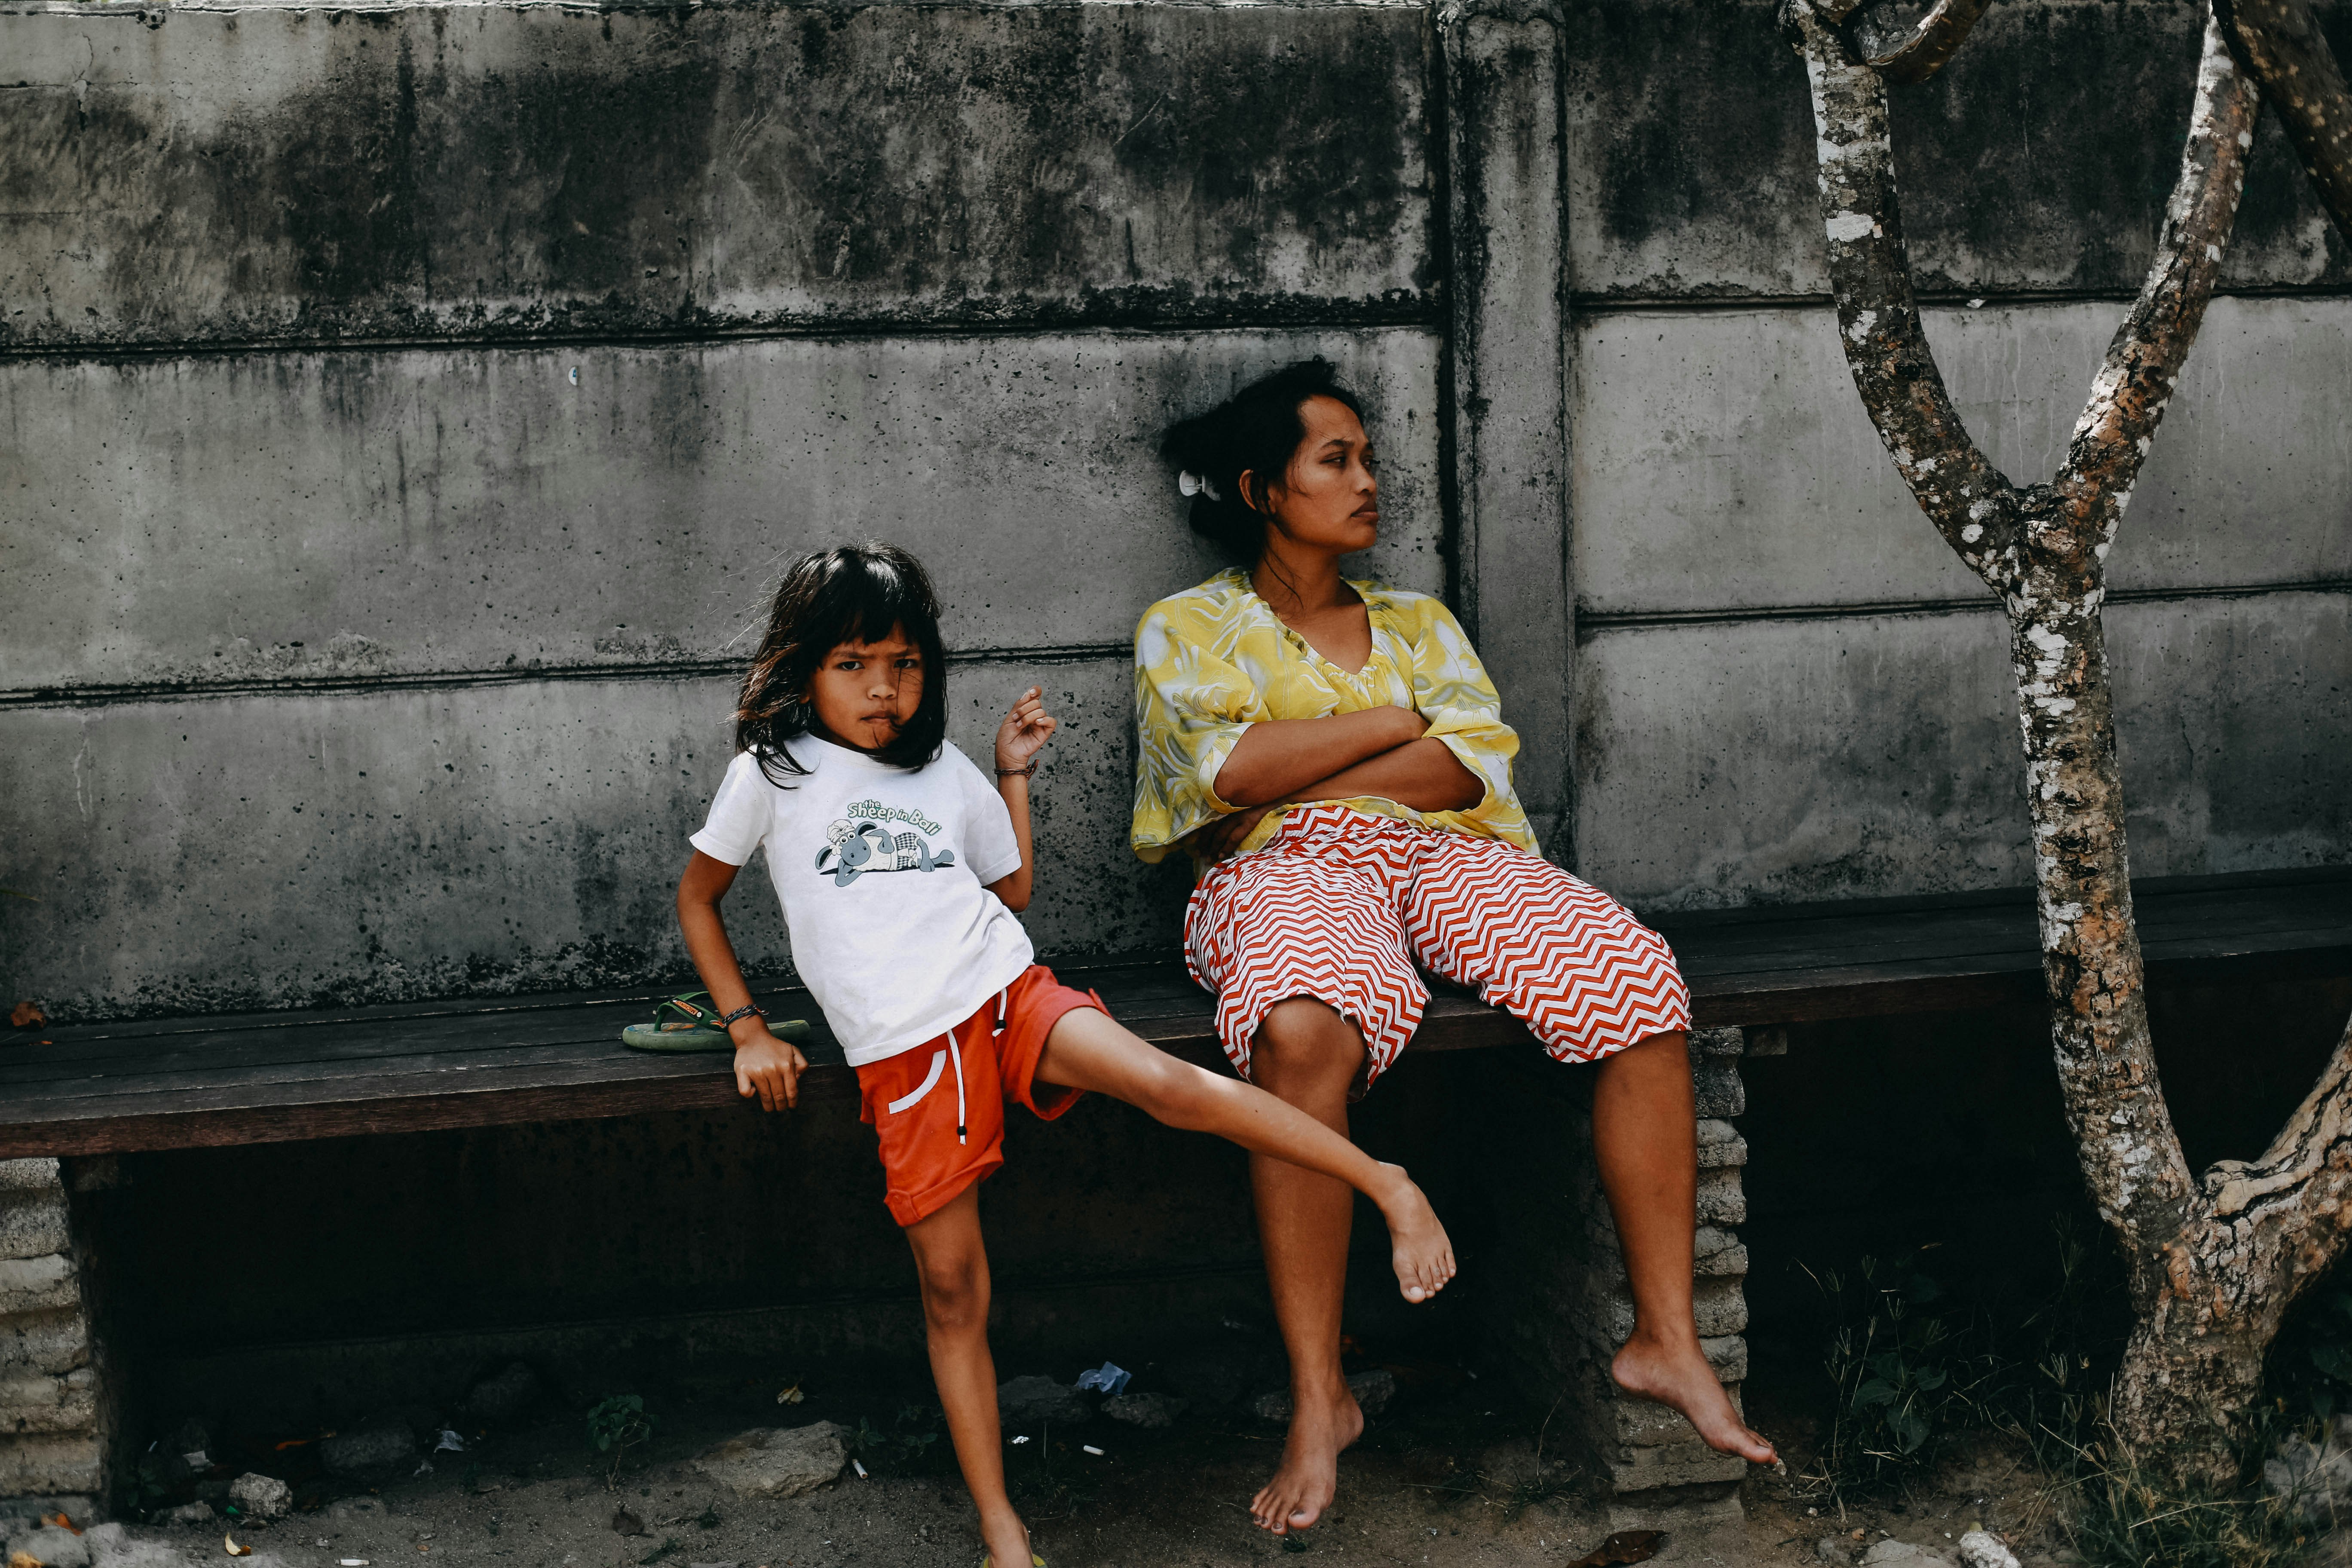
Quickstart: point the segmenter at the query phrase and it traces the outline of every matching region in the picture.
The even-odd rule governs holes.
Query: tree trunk
[[[1841,30],[1854,0],[1785,0],[1781,17],[1806,62],[1816,118],[1821,202],[1842,345],[1864,405],[1915,500],[1964,562],[2000,595],[2009,619],[2023,738],[2045,978],[2062,1099],[2091,1197],[2124,1247],[2137,1325],[2112,1406],[2118,1433],[2132,1450],[2166,1463],[2180,1479],[2233,1481],[2236,1441],[2260,1389],[2264,1352],[2288,1304],[2339,1252],[2352,1215],[2352,1030],[2321,1080],[2262,1162],[2217,1167],[2201,1193],[2192,1182],[2156,1072],[2129,884],[2125,816],[2101,615],[2105,561],[2216,281],[2242,188],[2260,95],[2234,60],[2221,19],[2208,19],[2182,164],[2147,280],[2110,348],[2053,483],[2017,488],[1983,457],[1953,408],[1920,324],[1896,198],[1884,81],[1924,79],[1951,56],[1982,6],[1947,0],[1905,39],[1870,58]],[[2242,7],[2301,0],[2237,0]]]

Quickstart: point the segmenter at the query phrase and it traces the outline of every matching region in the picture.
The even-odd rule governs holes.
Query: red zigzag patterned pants
[[[1368,1042],[1369,1058],[1358,1094],[1391,1064],[1414,1034],[1429,996],[1416,964],[1517,1016],[1559,1060],[1596,1060],[1655,1034],[1688,1028],[1688,993],[1667,943],[1605,894],[1531,853],[1502,841],[1449,833],[1328,803],[1292,810],[1269,845],[1213,867],[1195,889],[1186,913],[1187,963],[1194,980],[1217,994],[1216,1028],[1237,1071],[1249,1077],[1251,1046],[1267,1011],[1285,999],[1317,998],[1355,1022]]]

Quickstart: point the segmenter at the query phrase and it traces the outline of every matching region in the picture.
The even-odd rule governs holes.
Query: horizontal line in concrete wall
[[[968,317],[949,314],[896,319],[831,317],[615,330],[609,326],[491,328],[438,332],[291,333],[105,342],[0,343],[0,364],[15,362],[111,362],[346,352],[380,353],[488,348],[661,348],[786,340],[852,342],[910,338],[1007,338],[1090,333],[1112,336],[1160,337],[1236,330],[1294,331],[1404,327],[1442,329],[1450,317],[1442,289],[1404,300],[1255,302],[1181,312],[1043,310]]]
[[[1877,617],[1998,614],[2002,606],[1989,592],[1981,597],[1926,599],[1832,605],[1601,612],[1579,609],[1577,637],[1581,642],[1606,632],[1677,626],[1785,621],[1824,621]],[[2105,598],[2108,605],[2177,602],[2210,599],[2247,598],[2286,593],[2352,593],[2352,578],[2328,578],[2269,584],[2158,589],[2111,590]]]
[[[316,0],[29,0],[0,6],[0,16],[68,15],[137,19],[161,10],[226,15],[299,10],[325,15],[470,10],[550,11],[593,17],[608,12],[657,14],[706,10],[852,12],[859,10],[1001,9],[1041,10],[1124,5],[1139,7],[1239,10],[1298,5],[1301,0],[346,0],[323,5]],[[1318,9],[1408,10],[1426,8],[1426,0],[1314,0]]]
[[[1835,301],[1828,292],[1780,294],[1756,293],[1685,294],[1570,293],[1571,312],[1578,316],[1755,311],[1763,310],[1829,307]],[[1940,309],[1980,302],[1985,308],[2100,302],[2126,305],[2137,298],[2136,290],[1988,289],[1980,290],[1921,290],[1916,296],[1921,304]],[[2352,289],[2341,285],[2256,285],[2216,289],[2214,298],[2352,299]]]
[[[32,708],[93,708],[149,703],[196,701],[259,695],[350,694],[460,689],[565,681],[673,681],[740,678],[749,661],[743,657],[602,663],[520,665],[477,670],[349,673],[244,677],[0,689],[0,710]],[[1059,665],[1132,660],[1132,647],[1124,643],[974,648],[950,652],[949,664]]]

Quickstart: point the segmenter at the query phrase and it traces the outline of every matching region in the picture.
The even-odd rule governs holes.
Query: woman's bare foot
[[[1448,1236],[1423,1193],[1400,1166],[1384,1163],[1381,1169],[1394,1175],[1391,1189],[1376,1197],[1391,1234],[1393,1267],[1404,1298],[1417,1303],[1430,1300],[1454,1278],[1457,1268]]]
[[[1365,1423],[1360,1405],[1343,1381],[1336,1381],[1334,1394],[1302,1398],[1294,1389],[1294,1413],[1278,1471],[1253,1500],[1249,1509],[1257,1525],[1276,1535],[1312,1527],[1336,1494],[1338,1454],[1360,1437]]]
[[[1673,1345],[1637,1331],[1612,1360],[1612,1376],[1625,1391],[1679,1410],[1710,1447],[1758,1464],[1774,1464],[1778,1457],[1772,1446],[1743,1423],[1722,1384],[1707,1363],[1695,1337]]]

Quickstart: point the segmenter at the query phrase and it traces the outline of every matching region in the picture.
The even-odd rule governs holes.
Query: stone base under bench
[[[107,1448],[111,1425],[85,1288],[86,1268],[72,1241],[66,1180],[56,1158],[0,1160],[0,1511],[67,1512],[79,1524],[97,1513],[96,1500],[105,1497]]]
[[[1609,1376],[1609,1363],[1633,1329],[1633,1309],[1616,1235],[1594,1162],[1591,1121],[1591,1068],[1561,1067],[1524,1052],[1497,1052],[1481,1067],[1493,1079],[1478,1098],[1490,1126],[1481,1138],[1499,1229],[1481,1266],[1490,1271],[1487,1328],[1522,1385],[1553,1405],[1552,1431],[1573,1437],[1611,1491],[1612,1528],[1688,1527],[1741,1516],[1737,1491],[1748,1465],[1708,1447],[1676,1411],[1624,1394]],[[1748,1146],[1729,1121],[1746,1109],[1736,1061],[1744,1047],[1741,1029],[1695,1031],[1691,1053],[1697,1099],[1698,1220],[1694,1306],[1704,1349],[1737,1405],[1748,1364],[1744,1286],[1748,1257],[1735,1230],[1747,1217],[1740,1180]]]

